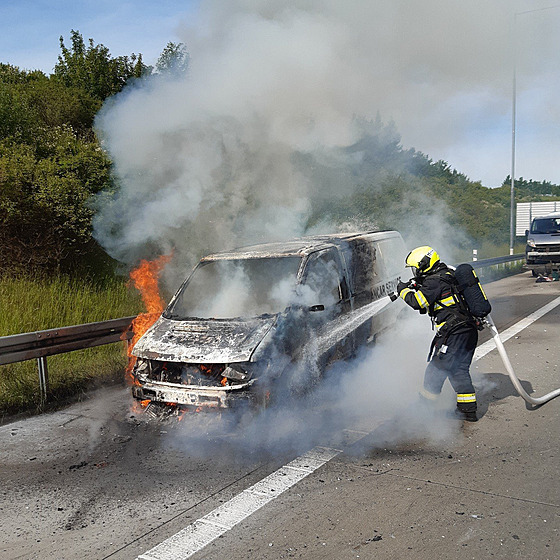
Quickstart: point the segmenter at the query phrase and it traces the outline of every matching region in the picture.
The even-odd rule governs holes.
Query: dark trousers
[[[441,337],[436,337],[433,354],[425,372],[424,381],[424,390],[433,395],[438,395],[441,391],[444,382],[447,377],[457,395],[457,408],[464,412],[475,412],[477,407],[474,387],[470,376],[469,369],[478,340],[478,331],[474,327],[466,331],[448,335],[446,340]]]

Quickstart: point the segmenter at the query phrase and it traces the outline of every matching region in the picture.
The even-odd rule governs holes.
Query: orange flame
[[[132,322],[131,328],[133,332],[133,336],[128,345],[128,352],[129,361],[126,372],[128,379],[134,381],[131,375],[136,359],[131,353],[133,347],[140,338],[159,317],[164,309],[165,304],[159,292],[158,280],[162,270],[171,259],[172,255],[163,255],[152,261],[142,260],[139,266],[130,273],[130,278],[136,289],[140,291],[141,296],[147,312],[139,314]]]
[[[151,401],[149,400],[144,400],[140,401],[134,401],[132,404],[131,411],[136,414],[138,414],[142,412],[149,405]]]
[[[160,295],[158,282],[160,274],[165,266],[170,260],[173,255],[163,255],[152,261],[142,260],[139,266],[130,273],[130,277],[133,282],[135,287],[140,291],[142,299],[148,313],[152,313],[161,314],[165,305],[165,303]]]

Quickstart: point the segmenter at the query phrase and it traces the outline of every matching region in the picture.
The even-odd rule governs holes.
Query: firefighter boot
[[[476,411],[465,411],[458,408],[456,408],[454,412],[454,414],[456,418],[470,422],[477,422],[478,420],[477,416]]]

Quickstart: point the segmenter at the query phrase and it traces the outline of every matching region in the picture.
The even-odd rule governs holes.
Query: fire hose
[[[484,326],[490,329],[494,342],[514,387],[518,393],[527,403],[538,406],[542,405],[560,395],[560,388],[540,397],[531,397],[523,388],[519,380],[514,371],[501,339],[498,331],[490,315],[488,315],[484,320]]]
[[[523,388],[520,381],[515,373],[497,329],[490,314],[483,321],[484,327],[489,328],[498,351],[511,381],[519,395],[528,403],[535,406],[540,406],[559,396],[560,396],[560,388],[557,389],[540,397],[531,397]],[[395,301],[399,297],[394,293],[388,295],[391,301]]]

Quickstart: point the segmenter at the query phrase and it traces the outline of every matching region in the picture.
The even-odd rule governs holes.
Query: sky
[[[513,54],[516,50],[516,177],[560,183],[560,102],[557,93],[560,89],[560,3],[553,0],[473,0],[467,3],[454,0],[395,1],[327,0],[164,0],[154,1],[60,0],[56,2],[25,0],[0,0],[0,62],[50,73],[57,61],[61,34],[69,45],[71,28],[108,47],[113,56],[142,53],[145,63],[153,65],[168,41],[185,43],[193,58],[209,65],[226,59],[218,47],[235,36],[237,43],[228,47],[235,52],[266,53],[279,72],[295,70],[293,63],[300,55],[306,65],[314,53],[318,63],[332,64],[340,79],[356,89],[346,100],[349,109],[395,121],[404,148],[416,148],[435,160],[442,159],[469,178],[488,186],[498,186],[511,171],[512,143]],[[293,27],[279,39],[287,41],[283,54],[268,48],[269,33],[249,24],[255,18]],[[346,70],[334,51],[328,61],[319,46],[332,40],[346,59]],[[306,14],[302,19],[286,19],[287,8]],[[250,65],[236,67],[251,82]],[[297,32],[305,27],[307,42]],[[370,79],[363,78],[371,69]]]
[[[178,40],[176,30],[189,16],[193,10],[194,0],[160,0],[153,2],[142,0],[126,1],[112,0],[58,0],[54,2],[45,0],[0,0],[0,19],[2,30],[0,37],[0,61],[16,65],[24,69],[39,69],[51,74],[60,52],[59,37],[64,36],[66,45],[70,45],[70,33],[72,29],[80,31],[85,39],[93,38],[96,44],[100,43],[109,48],[113,56],[127,55],[142,52],[146,64],[154,64],[167,42]]]

